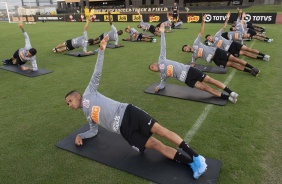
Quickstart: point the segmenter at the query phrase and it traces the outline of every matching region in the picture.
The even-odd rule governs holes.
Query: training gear
[[[235,104],[237,101],[237,99],[230,96],[229,96],[228,100],[231,102]]]
[[[231,92],[230,95],[232,98],[237,99],[237,98],[239,95],[235,92]]]
[[[269,61],[270,60],[270,56],[269,55],[265,55],[263,58],[264,61]]]
[[[205,162],[205,158],[203,156],[199,155],[198,157],[194,157],[193,155],[193,162],[197,170],[197,172],[193,175],[195,179],[197,179],[205,172],[207,168],[207,164]]]
[[[260,71],[256,68],[252,68],[251,73],[252,75],[256,77],[259,73]]]

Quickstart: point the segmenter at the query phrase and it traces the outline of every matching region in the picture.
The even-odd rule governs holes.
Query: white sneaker
[[[237,98],[239,95],[235,92],[231,92],[230,96],[235,99],[237,99]]]
[[[268,39],[267,42],[270,43],[274,40],[272,39]]]
[[[228,100],[231,102],[235,104],[237,101],[237,99],[236,99],[231,96],[229,96]]]
[[[156,39],[154,39],[154,42],[156,42]]]
[[[265,55],[263,59],[265,61],[269,61],[270,60],[270,56],[269,55]]]

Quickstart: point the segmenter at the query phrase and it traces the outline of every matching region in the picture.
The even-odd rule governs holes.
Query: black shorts
[[[255,29],[254,26],[253,26],[249,24],[247,24],[247,28],[255,30],[253,29]]]
[[[104,36],[104,33],[99,36],[100,41],[103,40]]]
[[[149,31],[150,32],[153,34],[155,33],[155,26],[151,25],[150,24]]]
[[[126,109],[124,115],[120,129],[120,132],[123,137],[132,147],[134,149],[137,151],[142,152],[145,150],[145,146],[148,140],[152,134],[150,131],[155,122],[157,122],[156,120],[152,118],[149,114],[135,106],[131,104],[129,104]]]
[[[228,36],[228,32],[224,32],[224,34],[223,32],[221,36],[228,40],[229,40]]]
[[[139,41],[141,41],[143,34],[142,33],[138,33],[140,34],[138,35],[136,40]]]
[[[70,39],[65,42],[65,43],[67,50],[74,50],[75,49],[72,45],[72,39]]]
[[[255,30],[251,29],[248,29],[247,33],[249,33],[251,37],[255,36],[257,34]]]
[[[216,65],[220,67],[225,68],[229,58],[230,54],[230,53],[224,50],[217,48],[214,55],[213,60]]]
[[[178,15],[179,14],[173,14],[172,16],[174,21],[176,19],[177,21]]]
[[[198,81],[202,82],[206,76],[206,74],[194,67],[190,67],[189,71],[188,69],[187,77],[185,81],[185,82],[189,87],[193,88],[195,85],[197,81]]]
[[[161,27],[159,26],[163,23],[161,21],[160,23],[155,26],[157,27]]]
[[[27,62],[25,62],[20,59],[19,52],[19,48],[18,50],[14,52],[13,57],[14,58],[16,59],[16,64],[18,65],[22,65],[26,63]]]
[[[229,53],[236,57],[239,57],[240,53],[240,51],[243,45],[238,42],[233,41],[230,46],[228,50]]]

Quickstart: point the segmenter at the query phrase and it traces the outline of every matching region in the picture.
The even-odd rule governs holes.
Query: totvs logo
[[[199,16],[189,16],[188,15],[187,20],[188,23],[193,22],[197,22],[201,19],[200,18]]]
[[[160,20],[160,16],[150,16],[149,18],[149,22],[158,22]]]

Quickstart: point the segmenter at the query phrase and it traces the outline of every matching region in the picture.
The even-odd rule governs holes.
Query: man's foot
[[[193,172],[193,177],[196,179],[198,179],[200,175],[196,167],[194,162],[193,162],[189,164]]]
[[[233,96],[229,96],[228,100],[233,103],[235,104],[237,101],[237,99],[232,97]]]
[[[196,180],[197,179],[207,170],[207,164],[205,162],[205,158],[202,156],[200,155],[196,157],[193,156],[193,162],[191,165],[193,165],[194,162],[194,164],[197,170],[197,171],[196,173],[195,171],[193,176]]]
[[[252,68],[251,73],[252,75],[256,77],[259,73],[260,71],[256,68]]]
[[[237,99],[237,98],[239,95],[235,92],[231,92],[230,95],[232,98]]]
[[[6,60],[2,60],[3,64],[5,65],[9,65],[14,64],[10,61],[12,60],[7,59]]]
[[[53,52],[58,52],[57,49],[58,48],[53,48]]]
[[[264,61],[269,61],[270,60],[270,56],[269,55],[265,55],[263,58]]]

